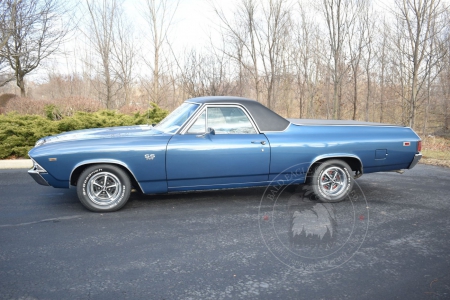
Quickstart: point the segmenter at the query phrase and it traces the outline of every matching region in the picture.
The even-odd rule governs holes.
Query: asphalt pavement
[[[78,201],[75,189],[57,189],[37,185],[24,169],[0,170],[0,299],[450,299],[450,200],[449,193],[450,169],[424,165],[419,165],[401,175],[396,173],[367,174],[358,179],[355,191],[347,201],[334,204],[322,204],[311,197],[307,188],[275,186],[263,188],[143,196],[135,192],[124,208],[118,212],[101,214],[87,211]]]

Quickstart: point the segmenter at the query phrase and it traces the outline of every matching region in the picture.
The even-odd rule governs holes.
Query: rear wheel
[[[87,168],[83,171],[78,179],[77,186],[77,194],[82,204],[89,210],[97,212],[109,212],[118,210],[126,204],[130,195],[131,189],[131,184],[128,175],[120,167],[104,164],[102,165],[94,165]]]
[[[312,174],[309,181],[315,195],[323,202],[339,202],[345,199],[352,190],[354,182],[351,173],[351,169],[347,163],[341,160],[330,160],[317,164],[312,171]]]

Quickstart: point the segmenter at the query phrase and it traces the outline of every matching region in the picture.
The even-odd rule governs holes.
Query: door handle
[[[266,143],[266,141],[253,141],[250,143],[255,143],[253,144],[259,143],[263,145],[267,144]]]

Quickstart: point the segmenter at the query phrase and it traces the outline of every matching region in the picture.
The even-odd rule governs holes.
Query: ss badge
[[[155,155],[153,154],[145,154],[145,159],[148,160],[153,160],[155,157]]]

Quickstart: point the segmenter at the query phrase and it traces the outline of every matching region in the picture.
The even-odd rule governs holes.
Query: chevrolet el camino
[[[133,188],[145,194],[154,194],[171,192],[266,186],[281,176],[284,184],[309,184],[318,199],[325,202],[336,202],[344,200],[352,190],[354,179],[365,173],[406,169],[412,169],[421,158],[421,140],[411,128],[387,124],[351,121],[285,119],[256,101],[237,97],[201,97],[188,100],[155,126],[146,125],[72,131],[40,139],[29,153],[35,166],[27,172],[40,184],[61,188],[76,187],[78,196],[82,204],[91,211],[105,212],[118,210],[125,205]],[[297,176],[288,176],[294,167]]]

